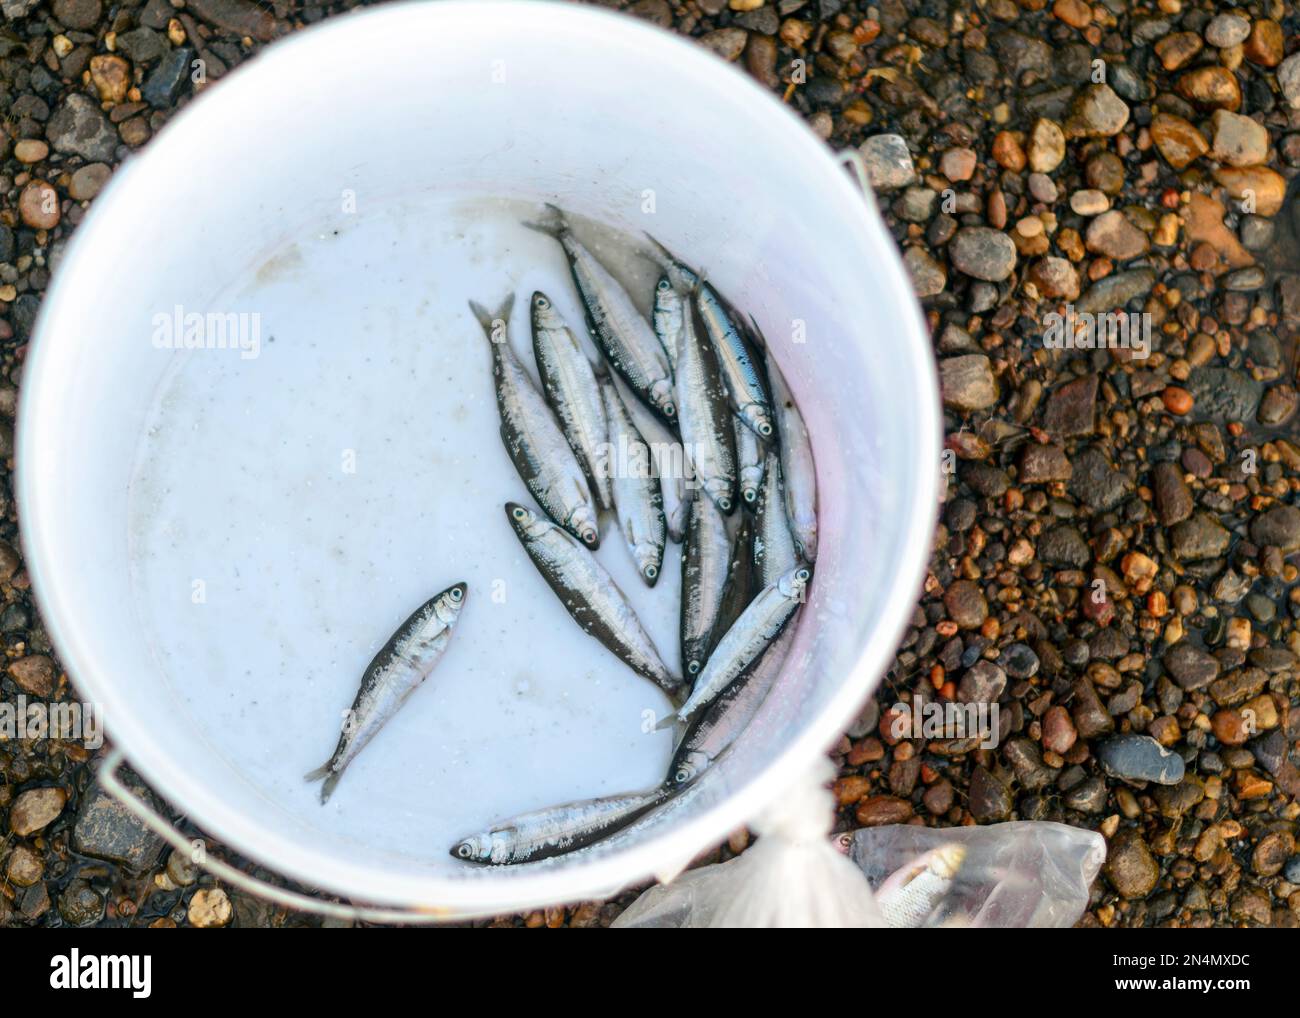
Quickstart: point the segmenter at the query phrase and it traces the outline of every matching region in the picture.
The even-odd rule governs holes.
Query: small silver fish
[[[678,348],[678,369],[676,377],[678,420],[683,446],[696,480],[724,515],[730,515],[735,507],[736,460],[734,431],[715,352],[700,328],[697,300],[693,296],[689,299]]]
[[[468,836],[457,842],[449,852],[454,858],[482,864],[505,865],[535,861],[576,850],[612,833],[667,799],[670,793],[668,789],[661,787],[649,791],[630,793],[577,801],[522,814],[495,825],[484,832]]]
[[[662,566],[667,533],[660,482],[655,472],[649,448],[636,428],[612,382],[607,378],[600,383],[608,429],[609,453],[606,459],[612,474],[612,497],[620,529],[639,572],[647,585],[653,587],[658,580]]]
[[[789,526],[797,547],[804,560],[810,563],[816,560],[818,535],[816,506],[817,502],[816,476],[811,444],[803,419],[780,370],[769,353],[767,360],[767,370],[772,389],[778,433],[782,480]]]
[[[652,681],[671,697],[680,694],[682,680],[671,674],[622,591],[590,552],[562,530],[524,506],[509,501],[505,506],[506,514],[520,541],[535,565],[579,627],[616,655],[638,674]]]
[[[799,563],[799,558],[789,526],[781,482],[779,461],[776,454],[769,452],[766,457],[765,474],[755,514],[755,537],[753,553],[760,586],[768,586]]]
[[[727,569],[727,575],[717,616],[709,642],[706,656],[711,655],[717,644],[752,601],[764,585],[757,583],[757,571],[754,561],[754,521],[751,515],[744,514],[732,540]]]
[[[697,492],[691,503],[686,538],[682,546],[680,627],[682,666],[688,681],[704,668],[721,609],[729,572],[731,545],[724,518],[711,500]]]
[[[488,340],[492,355],[494,384],[501,422],[500,433],[504,445],[522,479],[538,503],[554,520],[591,549],[600,546],[597,510],[583,469],[546,403],[511,348],[508,337],[508,323],[514,298],[510,295],[495,315],[471,301],[470,306],[480,323]]]
[[[677,436],[670,431],[663,421],[632,395],[626,384],[616,373],[609,377],[634,425],[650,449],[652,464],[660,480],[662,501],[670,540],[679,544],[684,540],[690,501],[684,451]]]
[[[934,912],[951,889],[966,855],[965,846],[950,842],[925,853],[903,868],[892,873],[882,884],[875,895],[883,917],[889,926],[895,928],[920,928]]]
[[[545,294],[539,291],[533,293],[530,305],[533,347],[537,366],[546,400],[554,411],[565,437],[578,460],[603,509],[613,508],[609,472],[602,459],[608,440],[606,412],[595,370],[576,336]]]
[[[553,220],[547,223],[524,223],[528,228],[550,235],[559,241],[568,259],[572,276],[585,309],[591,334],[615,369],[621,374],[639,398],[671,425],[676,421],[677,411],[673,389],[673,373],[670,361],[653,330],[622,285],[574,235],[562,210],[553,205],[547,205]]]
[[[668,276],[664,275],[660,277],[656,286],[653,315],[653,323],[655,332],[668,357],[674,373],[677,369],[677,348],[683,321],[685,302],[681,292],[672,283]]]
[[[735,742],[748,726],[779,676],[793,640],[794,627],[788,625],[782,633],[765,651],[749,672],[726,688],[719,696],[693,719],[675,750],[668,772],[667,782],[671,787],[679,788],[691,783],[713,764],[723,752]]]
[[[335,751],[327,762],[304,777],[310,782],[325,778],[320,795],[322,805],[328,800],[346,768],[432,672],[445,650],[466,598],[468,586],[462,582],[447,588],[417,608],[374,657],[366,669]]]
[[[766,457],[763,445],[755,432],[744,424],[738,416],[733,416],[738,465],[738,477],[741,496],[745,503],[753,505],[758,497],[764,477]]]
[[[759,369],[760,358],[743,330],[737,326],[729,307],[708,282],[704,281],[699,285],[696,301],[705,331],[717,355],[730,403],[743,423],[765,441],[775,434],[772,418],[772,401]]]
[[[760,593],[720,641],[697,678],[688,699],[676,712],[675,719],[683,723],[712,701],[749,668],[762,652],[779,634],[804,598],[804,591],[812,573],[806,566],[791,571]],[[659,722],[656,728],[666,728],[673,723],[675,716],[671,715]]]

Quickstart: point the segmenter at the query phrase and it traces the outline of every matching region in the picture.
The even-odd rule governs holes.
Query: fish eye
[[[668,279],[666,277],[659,279],[658,285],[658,289],[662,291],[666,291],[670,288],[671,284]]]
[[[690,661],[687,666],[687,671],[693,675],[699,672],[700,666],[699,661]]]
[[[453,601],[459,602],[463,598],[463,593],[459,587],[454,587],[450,592],[450,596]]]
[[[652,565],[647,565],[644,570],[644,574],[647,578],[652,579],[656,578],[658,574],[658,569]]]
[[[690,773],[688,769],[684,768],[679,768],[674,775],[674,781],[678,784],[685,784],[690,778]]]
[[[758,432],[764,437],[769,437],[772,432],[772,428],[771,423],[763,422],[758,425]]]
[[[591,528],[586,528],[581,531],[582,540],[588,544],[593,544],[597,538],[597,532]]]
[[[675,416],[676,412],[675,405],[671,400],[664,405],[664,413],[669,416]]]
[[[516,507],[512,512],[513,518],[521,521],[527,518],[527,510],[521,507]]]
[[[467,859],[471,857],[472,853],[472,847],[467,843],[462,843],[457,848],[457,854],[460,858]]]
[[[539,307],[543,307],[547,306],[549,302],[545,296],[539,294],[534,299],[535,306]]]
[[[732,504],[729,498],[722,498],[718,500],[718,507],[724,512],[731,510]]]
[[[805,568],[799,570],[796,574],[796,578],[797,580],[806,582],[810,577],[810,571]]]

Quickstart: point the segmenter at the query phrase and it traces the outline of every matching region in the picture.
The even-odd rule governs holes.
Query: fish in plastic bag
[[[888,923],[900,927],[1057,928],[1074,926],[1088,905],[1089,889],[1106,857],[1104,838],[1095,832],[1051,822],[1019,821],[983,826],[938,829],[912,825],[895,825],[861,829],[843,837],[848,856],[869,880]]]
[[[753,824],[759,841],[735,859],[686,872],[672,883],[647,890],[612,924],[614,928],[893,927],[1047,928],[1073,926],[1087,906],[1089,889],[1105,857],[1104,840],[1095,832],[1049,822],[1011,822],[987,826],[936,829],[913,825],[883,826],[827,837],[834,811],[820,768]]]

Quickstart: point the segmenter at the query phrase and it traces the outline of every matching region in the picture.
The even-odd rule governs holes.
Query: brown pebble
[[[1166,408],[1170,413],[1181,416],[1190,412],[1194,404],[1193,395],[1185,389],[1175,386],[1167,386],[1162,393],[1162,400]]]
[[[49,230],[58,225],[60,218],[60,207],[57,193],[51,185],[39,179],[33,179],[23,189],[19,197],[19,213],[25,225],[38,230]]]

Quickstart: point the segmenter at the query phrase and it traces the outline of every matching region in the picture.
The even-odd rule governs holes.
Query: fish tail
[[[658,721],[654,729],[655,731],[666,730],[678,724],[681,720],[677,713],[670,713]]]
[[[497,322],[508,324],[515,297],[512,291],[503,301],[499,309],[495,313],[489,312],[486,308],[474,301],[469,301],[469,306],[490,339]]]
[[[321,791],[320,800],[322,805],[326,803],[340,779],[342,773],[331,770],[335,759],[331,757],[326,763],[306,774],[303,779],[308,782],[313,782],[325,778]]]
[[[569,225],[563,210],[556,205],[548,202],[544,205],[550,217],[548,221],[523,221],[522,225],[528,229],[548,235],[558,240],[569,231]]]

